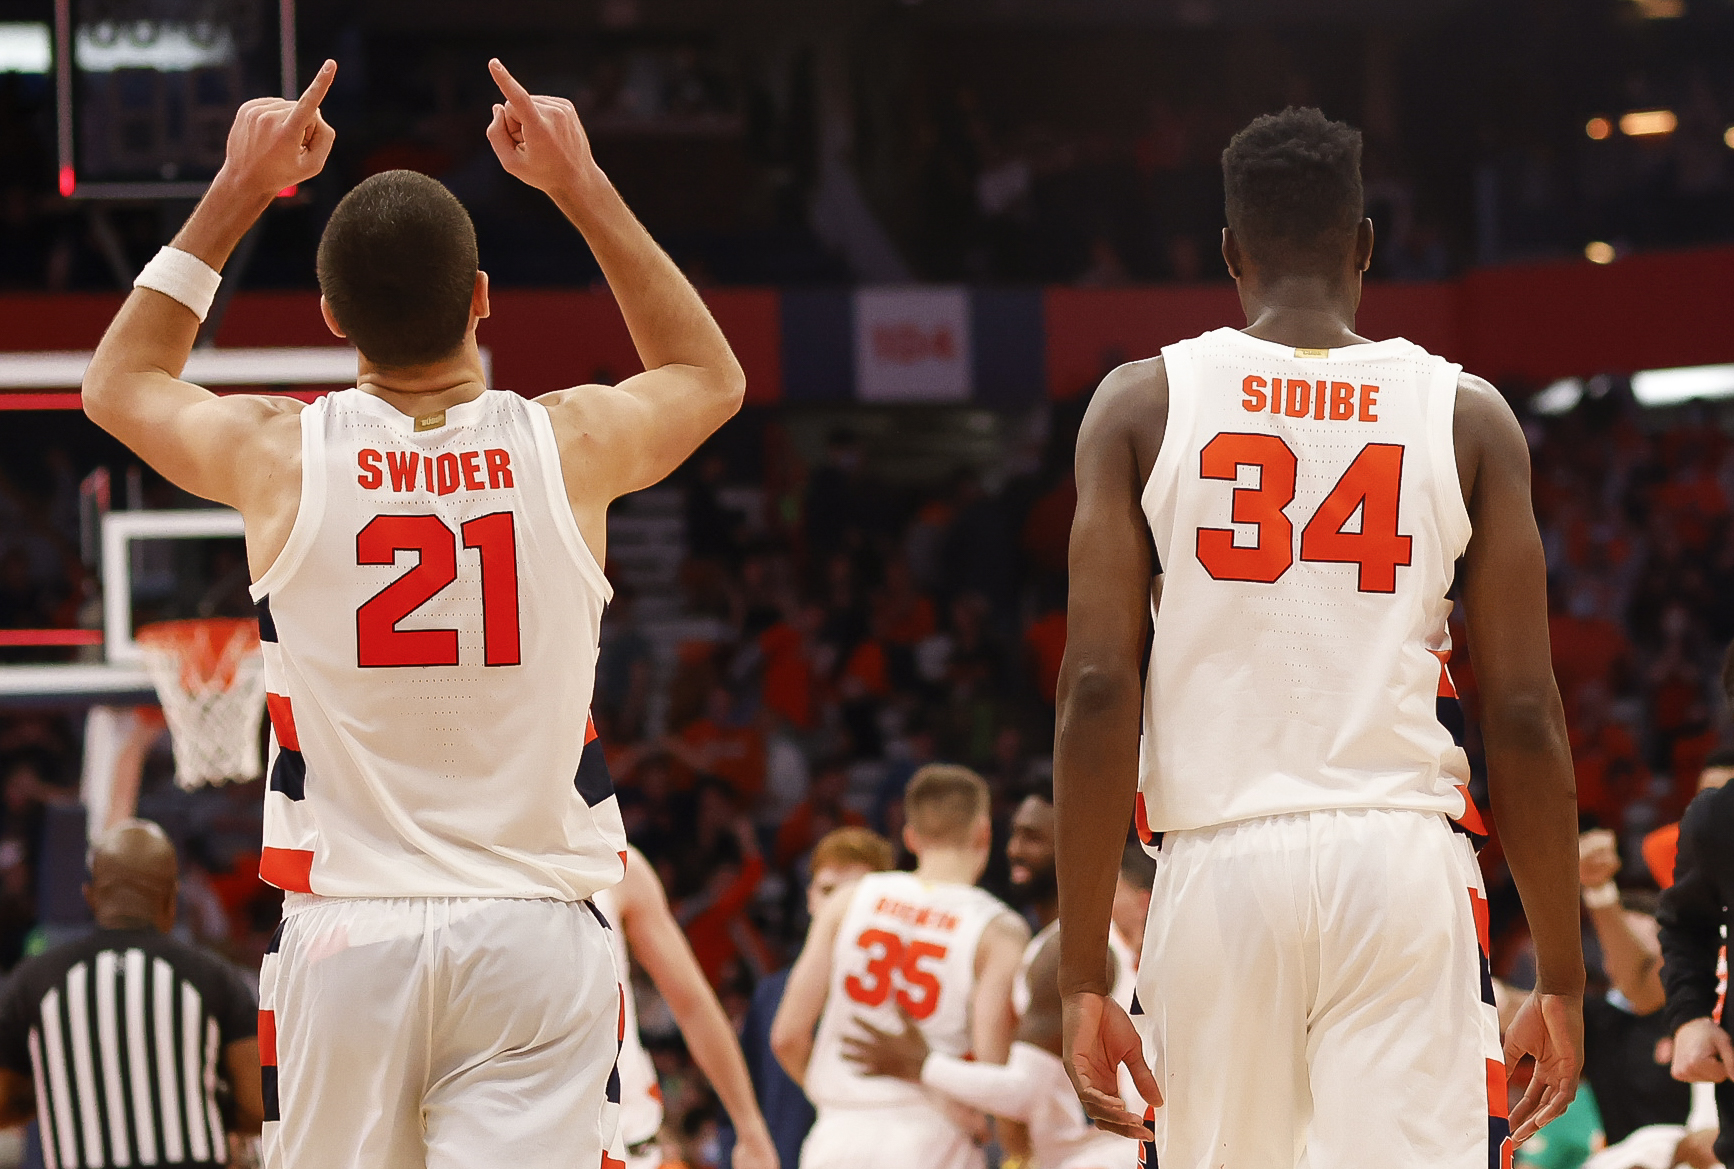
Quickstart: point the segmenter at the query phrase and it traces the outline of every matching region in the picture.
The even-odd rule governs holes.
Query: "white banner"
[[[965,288],[866,288],[855,293],[855,350],[858,400],[866,402],[967,402],[971,396],[973,365],[970,300]]]

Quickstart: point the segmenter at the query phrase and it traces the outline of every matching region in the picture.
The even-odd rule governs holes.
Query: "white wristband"
[[[221,281],[221,276],[195,255],[166,245],[147,264],[135,279],[133,287],[152,289],[177,301],[193,312],[201,323],[205,320]]]
[[[1620,903],[1620,893],[1616,883],[1609,881],[1601,885],[1582,889],[1581,898],[1584,905],[1592,910],[1609,908]]]

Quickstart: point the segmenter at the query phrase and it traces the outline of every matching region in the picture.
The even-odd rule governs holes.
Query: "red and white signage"
[[[968,402],[972,386],[972,369],[970,297],[964,288],[861,289],[855,295],[855,346],[858,399],[867,403]]]

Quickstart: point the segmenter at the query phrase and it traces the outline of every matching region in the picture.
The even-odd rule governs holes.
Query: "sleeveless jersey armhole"
[[[1192,354],[1190,343],[1180,342],[1161,350],[1168,387],[1167,410],[1162,443],[1140,496],[1140,504],[1151,532],[1158,562],[1153,568],[1159,572],[1171,561],[1172,520],[1178,494],[1182,463],[1190,446],[1196,413],[1196,402],[1188,391],[1192,378]]]
[[[612,600],[613,589],[577,523],[564,482],[564,470],[548,410],[539,403],[526,399],[524,403],[536,443],[538,456],[548,470],[542,477],[550,511],[563,542],[585,580],[607,602]]]
[[[1448,552],[1447,564],[1452,564],[1465,553],[1472,531],[1472,524],[1464,498],[1455,455],[1455,407],[1462,367],[1440,358],[1434,358],[1432,374],[1434,384],[1428,398],[1428,431],[1438,488],[1436,501],[1440,531]]]
[[[326,478],[324,472],[325,426],[333,396],[328,395],[308,405],[300,414],[301,440],[301,459],[300,494],[296,515],[287,541],[272,565],[250,588],[250,596],[257,601],[280,589],[296,572],[314,545],[323,517],[326,499]]]

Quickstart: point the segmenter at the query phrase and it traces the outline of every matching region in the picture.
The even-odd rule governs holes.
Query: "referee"
[[[228,1161],[228,1131],[257,1132],[263,1119],[255,996],[236,972],[219,958],[168,936],[175,917],[178,881],[175,850],[159,826],[133,819],[108,830],[92,850],[87,896],[98,928],[91,936],[50,949],[18,966],[0,996],[0,1126],[39,1120],[45,1169],[214,1166]]]

